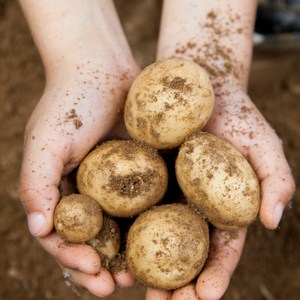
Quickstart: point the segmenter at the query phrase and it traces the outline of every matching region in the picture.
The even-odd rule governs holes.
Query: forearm
[[[257,1],[249,0],[244,1],[236,0],[231,1],[221,0],[208,1],[190,0],[183,1],[179,0],[165,0],[164,4],[158,48],[158,59],[168,57],[174,55],[184,57],[195,61],[206,68],[210,74],[216,91],[229,83],[237,85],[246,91],[252,53],[252,37]]]
[[[82,57],[91,57],[98,58],[107,63],[112,62],[125,67],[134,63],[130,50],[122,29],[112,1],[107,0],[105,1],[91,0],[87,1],[73,0],[49,1],[19,0],[26,17],[34,39],[42,58],[46,71],[64,65],[72,63]],[[120,48],[122,52],[120,56]]]

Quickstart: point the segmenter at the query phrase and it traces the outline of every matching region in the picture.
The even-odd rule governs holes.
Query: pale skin
[[[113,275],[103,268],[96,252],[87,245],[68,246],[53,231],[53,211],[59,199],[58,186],[63,175],[70,173],[97,142],[113,135],[122,137],[125,133],[120,116],[124,104],[125,94],[140,70],[132,55],[117,16],[112,1],[82,1],[76,0],[48,1],[19,0],[20,2],[45,66],[46,78],[45,90],[26,127],[23,161],[20,182],[20,193],[23,205],[28,217],[29,230],[68,273],[74,282],[100,297],[109,296],[113,291],[116,284],[122,287],[132,286],[135,281],[127,271]],[[157,54],[157,59],[167,58],[174,55],[193,60],[208,68],[216,93],[216,103],[214,112],[205,130],[227,138],[249,159],[261,182],[262,200],[259,216],[262,223],[269,229],[277,228],[284,208],[292,197],[294,190],[294,180],[282,149],[281,141],[246,94],[251,58],[252,34],[256,5],[255,1],[225,0],[204,1],[188,0],[165,0]],[[147,289],[146,299],[218,299],[224,294],[241,255],[247,230],[243,228],[232,239],[226,232],[215,230],[211,237],[211,251],[206,265],[195,283],[171,292]]]

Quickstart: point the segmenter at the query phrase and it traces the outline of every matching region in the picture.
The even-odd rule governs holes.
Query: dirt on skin
[[[186,137],[197,130],[202,129],[209,117],[213,109],[214,97],[212,89],[212,85],[204,69],[192,62],[175,57],[162,61],[158,61],[146,67],[137,77],[129,91],[125,108],[125,123],[128,130],[132,137],[150,144],[159,149],[170,149],[175,148],[181,144]]]
[[[96,199],[105,212],[111,215],[122,217],[135,215],[155,204],[163,197],[167,187],[167,170],[164,162],[162,158],[155,149],[143,143],[130,140],[111,140],[103,143],[89,154],[80,165],[77,174],[77,183],[79,191]]]
[[[105,267],[106,269],[110,270],[110,261],[115,258],[118,253],[120,249],[120,244],[121,240],[120,235],[120,229],[117,222],[109,216],[104,215],[103,220],[103,224],[101,229],[95,237],[86,243],[91,246],[97,251],[100,257],[101,261],[101,265]]]
[[[54,223],[56,230],[61,237],[65,240],[71,242],[83,242],[88,240],[94,237],[98,233],[102,226],[103,222],[103,217],[101,208],[95,200],[87,196],[78,194],[71,194],[61,199],[55,210],[54,217]]]
[[[145,285],[155,288],[168,289],[168,290],[181,287],[190,282],[199,273],[203,266],[207,257],[209,243],[208,240],[209,235],[207,222],[186,204],[173,203],[154,207],[145,212],[138,217],[129,230],[126,252],[128,267],[137,280]]]
[[[143,143],[137,142],[128,141],[124,141],[122,146],[116,147],[111,151],[116,151],[116,155],[122,159],[126,158],[124,159],[134,162],[138,154],[142,152],[145,158],[145,159],[149,159],[149,164],[145,169],[141,169],[137,171],[132,172],[126,175],[120,175],[116,174],[112,171],[112,175],[110,176],[107,188],[112,191],[117,193],[121,197],[123,197],[132,199],[140,195],[151,193],[151,191],[156,184],[154,183],[158,182],[163,181],[163,176],[162,172],[159,167],[162,162],[161,158],[157,151],[153,148]],[[153,168],[157,163],[157,170]],[[108,152],[109,156],[114,153],[109,153]],[[113,162],[113,155],[111,162]],[[109,157],[107,157],[108,161],[109,161]]]
[[[189,202],[207,217],[211,224],[220,229],[229,230],[247,226],[255,220],[259,209],[260,199],[261,194],[257,177],[247,160],[230,143],[211,134],[204,132],[198,132],[190,137],[181,147],[176,162],[176,173],[179,184]]]
[[[17,191],[22,153],[24,128],[27,120],[43,91],[45,80],[42,65],[17,1],[9,1],[1,0],[0,5],[0,99],[1,103],[0,116],[1,123],[0,132],[0,173],[1,179],[0,198],[0,238],[2,254],[0,258],[0,299],[32,300],[51,299],[62,300],[66,299],[75,300],[79,297],[65,283],[61,270],[52,257],[43,250],[35,239],[31,237],[27,229],[26,218],[19,200]],[[296,300],[300,298],[300,257],[299,253],[300,243],[300,193],[297,189],[292,203],[285,212],[279,228],[274,231],[267,230],[258,221],[249,228],[245,248],[240,262],[233,276],[229,287],[224,297],[225,300],[283,300],[287,299]],[[300,53],[299,48],[286,43],[281,45],[261,46],[255,48],[249,86],[249,93],[255,103],[282,139],[284,148],[298,184],[300,179]],[[127,35],[137,61],[144,67],[154,61],[160,15],[161,1],[146,0],[142,1],[131,1],[117,0],[116,4]],[[131,289],[118,289],[107,300],[144,299],[145,291],[143,287],[137,285]],[[100,299],[87,292],[79,289],[82,300],[93,300]],[[212,14],[206,25],[216,29],[214,22],[218,21]],[[186,51],[179,44],[178,51]],[[224,238],[224,243],[229,243],[231,239]],[[65,116],[64,120],[74,121]],[[76,120],[75,113],[70,113]]]

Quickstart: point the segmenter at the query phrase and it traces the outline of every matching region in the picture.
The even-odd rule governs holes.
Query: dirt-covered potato
[[[120,230],[119,226],[115,220],[108,216],[104,215],[103,218],[103,224],[101,229],[97,235],[92,239],[86,242],[87,244],[93,247],[98,253],[101,259],[101,265],[109,269],[109,263],[118,253],[120,249]]]
[[[168,59],[155,62],[144,69],[135,80],[130,88],[125,106],[125,121],[126,127],[129,133],[134,139],[148,143],[158,149],[166,149],[175,148],[181,144],[187,137],[204,126],[207,122],[212,112],[214,104],[214,94],[212,85],[208,76],[205,70],[197,64],[191,61],[173,57]]]
[[[60,201],[57,206],[54,213],[54,225],[58,235],[66,241],[76,243],[84,242],[95,237],[101,228],[103,221],[102,211],[98,203],[93,199],[87,196],[78,194],[73,194],[68,196],[64,196]]]
[[[135,279],[145,286],[161,289],[171,290],[179,288],[189,283],[201,270],[207,258],[209,243],[208,224],[195,211],[185,204],[177,204],[173,203],[154,207],[140,215],[129,229],[126,250],[126,259],[129,270]]]
[[[218,228],[228,230],[233,230],[248,225],[255,220],[260,206],[260,191],[258,179],[254,171],[251,166],[243,155],[227,141],[211,134],[202,132],[192,135],[181,147],[176,162],[176,177],[181,188],[187,199],[195,209],[204,214],[213,225]]]
[[[99,147],[92,151],[82,162],[79,167],[77,174],[77,185],[80,193],[87,195],[97,200],[104,211],[113,216],[124,217],[129,217],[137,214],[147,209],[157,203],[163,196],[167,188],[168,176],[166,165],[155,149],[145,144],[131,140],[115,140],[102,143]]]

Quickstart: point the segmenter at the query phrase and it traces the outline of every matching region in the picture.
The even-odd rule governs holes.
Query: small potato
[[[248,225],[254,221],[258,213],[260,202],[260,191],[258,179],[255,173],[250,165],[243,155],[228,142],[211,134],[202,132],[192,135],[181,147],[176,162],[176,176],[179,184],[188,201],[192,204],[193,208],[204,214],[215,227],[226,230],[234,230],[240,227]]]
[[[214,104],[214,94],[212,85],[208,76],[205,70],[197,64],[191,61],[173,57],[165,60],[155,62],[144,69],[135,80],[130,88],[125,106],[125,124],[129,133],[134,139],[145,142],[158,149],[168,149],[175,148],[181,144],[190,135],[205,126],[212,112]]]
[[[103,224],[101,229],[95,237],[87,242],[87,244],[94,248],[98,253],[101,259],[101,265],[109,269],[109,263],[118,253],[120,249],[120,229],[116,221],[112,219],[112,218],[108,216],[103,216]]]
[[[84,242],[90,239],[95,237],[101,228],[103,220],[102,211],[100,207],[96,201],[89,197],[84,195],[76,194],[71,194],[71,195],[63,197],[58,204],[55,210],[54,215],[54,223],[57,233],[61,237],[66,241],[75,243],[79,243]]]
[[[126,259],[129,271],[137,281],[146,286],[159,289],[171,290],[179,288],[189,283],[201,270],[206,260],[208,254],[209,242],[208,224],[195,211],[185,204],[177,204],[173,203],[154,207],[140,215],[129,229],[126,250]]]
[[[156,150],[149,146],[132,140],[115,140],[113,141],[107,141],[91,152],[82,162],[79,167],[77,175],[77,185],[81,194],[87,195],[97,200],[104,211],[111,216],[124,217],[130,217],[139,213],[147,209],[157,203],[163,196],[167,188],[168,176],[166,164],[158,154]]]

